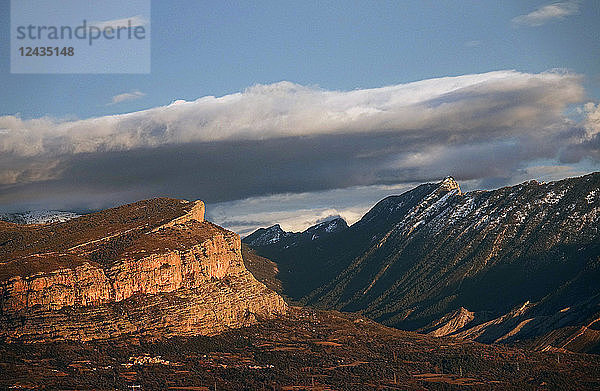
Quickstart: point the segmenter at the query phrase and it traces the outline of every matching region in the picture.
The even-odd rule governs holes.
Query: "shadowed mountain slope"
[[[476,191],[464,194],[450,176],[439,183],[422,185],[401,195],[386,198],[373,207],[361,220],[345,230],[295,247],[285,246],[279,241],[254,247],[257,253],[278,263],[285,294],[304,303],[347,311],[358,311],[386,325],[441,335],[455,335],[484,342],[526,342],[540,349],[554,348],[593,351],[597,350],[600,308],[600,173],[544,184],[533,181],[492,191]]]

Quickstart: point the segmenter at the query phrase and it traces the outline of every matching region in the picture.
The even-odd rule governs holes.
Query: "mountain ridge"
[[[278,223],[266,228],[260,228],[255,231],[243,239],[245,243],[251,246],[263,246],[273,244],[282,241],[286,241],[286,245],[296,245],[297,240],[314,240],[332,233],[339,232],[349,227],[346,222],[342,217],[337,217],[330,220],[320,222],[300,232],[296,232],[284,231]]]
[[[600,172],[584,176],[547,183],[528,182],[495,190],[463,193],[454,179],[449,177],[436,184],[423,184],[401,195],[387,197],[379,202],[357,222],[336,236],[310,243],[301,248],[280,248],[277,244],[254,248],[260,254],[278,263],[285,294],[302,303],[347,311],[357,311],[387,325],[405,329],[434,331],[432,324],[462,308],[474,315],[459,329],[446,325],[450,333],[484,342],[530,342],[568,326],[578,330],[593,321],[600,310],[598,298],[600,289],[594,281],[600,276],[598,234]],[[598,341],[592,328],[578,339],[590,339],[584,350],[594,350]],[[307,270],[318,270],[324,278],[309,282]],[[530,305],[519,315],[504,316],[529,301]],[[477,333],[465,331],[484,324]],[[554,345],[547,341],[539,349]]]

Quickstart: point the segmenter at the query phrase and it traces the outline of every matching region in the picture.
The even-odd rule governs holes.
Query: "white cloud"
[[[138,91],[132,91],[113,96],[110,103],[108,103],[108,105],[112,105],[125,101],[138,99],[146,95],[145,93]]]
[[[131,27],[144,26],[148,25],[149,21],[144,17],[140,15],[124,18],[105,21],[101,21],[91,22],[89,26],[95,26],[102,30],[107,27],[110,27],[114,29],[118,27],[127,27],[131,25]]]
[[[192,102],[180,103],[127,114],[108,116],[76,121],[62,121],[46,118],[24,120],[14,116],[0,116],[0,128],[9,129],[8,133],[0,134],[0,151],[28,156],[38,154],[60,154],[133,149],[139,147],[153,147],[161,145],[232,140],[258,140],[283,137],[334,134],[355,134],[374,131],[411,132],[421,129],[433,135],[452,132],[454,140],[477,137],[485,126],[486,137],[492,137],[494,132],[513,133],[534,126],[538,132],[561,116],[565,105],[580,101],[583,95],[580,75],[550,72],[537,74],[522,73],[514,71],[498,71],[488,73],[433,79],[378,88],[347,91],[331,91],[284,82],[267,85],[255,85],[242,92],[221,97],[207,96]],[[135,91],[113,96],[113,103],[143,96],[142,92]]]
[[[468,47],[478,47],[482,45],[482,42],[479,40],[473,40],[465,42],[465,46]]]
[[[568,16],[576,14],[579,12],[579,1],[567,1],[565,2],[557,2],[539,7],[539,8],[532,12],[527,14],[518,16],[512,19],[512,22],[516,25],[536,27],[545,24],[554,20],[558,20],[566,18]]]
[[[586,129],[586,135],[587,139],[591,139],[595,137],[600,134],[600,104],[595,105],[593,102],[589,102],[584,105],[584,111],[586,115],[585,127]]]

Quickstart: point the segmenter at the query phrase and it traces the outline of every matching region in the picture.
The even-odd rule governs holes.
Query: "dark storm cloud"
[[[361,186],[429,181],[450,174],[460,179],[507,180],[521,172],[524,164],[533,160],[558,158],[582,159],[597,150],[596,106],[586,105],[587,123],[577,125],[563,116],[567,105],[580,102],[583,96],[580,76],[560,73],[525,74],[511,71],[430,80],[402,85],[346,92],[328,91],[285,83],[253,87],[241,93],[218,98],[208,97],[135,113],[70,122],[63,122],[47,119],[25,120],[10,116],[0,118],[0,204],[4,209],[42,206],[46,208],[97,208],[128,201],[157,196],[197,198],[213,203],[271,194],[307,192]]]
[[[30,183],[20,186],[5,187],[5,195],[0,196],[0,203],[10,203],[22,198],[21,192],[42,194],[46,197],[82,192],[97,194],[113,194],[122,189],[138,189],[154,196],[173,196],[187,198],[200,198],[209,203],[233,200],[257,195],[290,192],[303,192],[391,182],[410,177],[410,169],[393,177],[382,169],[393,156],[406,150],[406,143],[400,136],[391,133],[336,136],[329,135],[272,139],[260,141],[224,141],[208,143],[195,143],[120,151],[85,153],[65,157],[57,169],[61,172],[60,178]],[[130,198],[121,201],[134,201],[138,192],[133,192]],[[85,207],[85,200],[77,207]],[[9,195],[16,194],[16,199]]]

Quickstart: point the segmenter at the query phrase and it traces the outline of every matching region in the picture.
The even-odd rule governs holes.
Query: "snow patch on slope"
[[[43,224],[59,222],[64,222],[80,216],[79,214],[71,212],[42,210],[40,211],[31,211],[15,213],[10,213],[0,214],[0,220],[1,220],[18,224]]]

